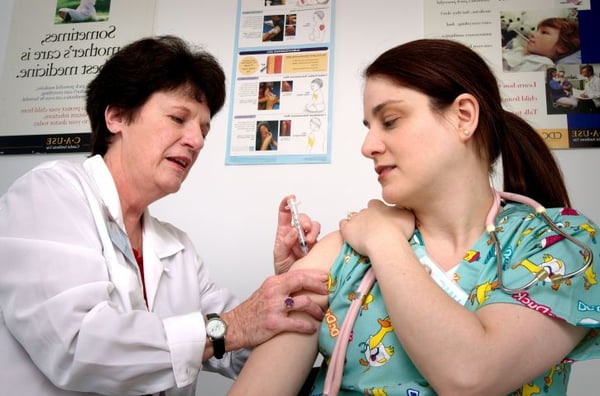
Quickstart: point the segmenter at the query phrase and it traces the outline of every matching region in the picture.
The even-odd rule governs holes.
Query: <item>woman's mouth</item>
[[[394,169],[395,169],[395,166],[390,166],[377,166],[375,169],[375,171],[378,175],[378,181],[380,181],[381,182],[386,176],[388,174]]]
[[[167,159],[171,162],[176,164],[183,170],[187,169],[191,163],[190,159],[186,157],[168,157]]]

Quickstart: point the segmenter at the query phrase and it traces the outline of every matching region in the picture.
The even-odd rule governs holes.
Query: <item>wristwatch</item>
[[[214,353],[214,357],[218,359],[222,358],[225,352],[225,337],[227,329],[227,325],[223,319],[219,315],[215,313],[207,314],[206,333],[213,346]]]

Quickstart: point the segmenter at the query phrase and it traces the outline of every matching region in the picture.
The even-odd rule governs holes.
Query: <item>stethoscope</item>
[[[592,265],[593,259],[593,252],[588,246],[565,232],[547,216],[546,210],[543,206],[531,198],[518,194],[506,192],[501,192],[494,190],[493,196],[494,200],[486,219],[486,230],[490,236],[494,245],[497,267],[498,286],[505,292],[509,294],[519,293],[527,290],[535,284],[548,278],[554,283],[570,279],[586,271]],[[541,216],[548,226],[562,237],[580,247],[583,251],[584,264],[578,269],[569,273],[563,274],[553,274],[547,269],[542,267],[535,275],[533,279],[521,287],[515,288],[510,288],[504,285],[503,280],[503,260],[501,247],[497,237],[494,221],[500,211],[501,203],[501,199],[524,204],[535,210],[535,214]]]

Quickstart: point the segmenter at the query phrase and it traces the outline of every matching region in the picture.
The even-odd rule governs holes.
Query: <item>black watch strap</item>
[[[213,348],[213,353],[215,358],[220,359],[224,356],[225,352],[225,337],[218,338],[214,338],[209,335],[209,340],[211,341]],[[214,313],[210,313],[206,315],[209,322],[212,319],[217,319],[222,320],[218,314]]]

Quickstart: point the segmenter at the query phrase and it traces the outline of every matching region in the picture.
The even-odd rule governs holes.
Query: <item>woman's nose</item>
[[[187,129],[183,137],[183,143],[188,146],[194,150],[198,150],[202,149],[205,141],[204,135],[200,126],[194,126]]]
[[[381,141],[376,138],[376,134],[370,129],[365,137],[365,138],[361,147],[361,152],[365,157],[369,158],[373,158],[377,154],[383,152],[385,148]]]

